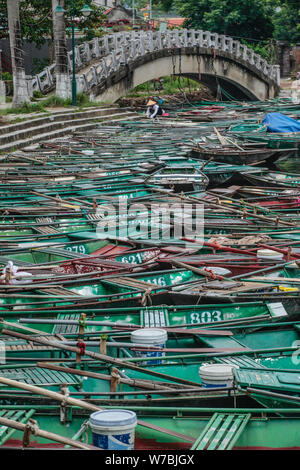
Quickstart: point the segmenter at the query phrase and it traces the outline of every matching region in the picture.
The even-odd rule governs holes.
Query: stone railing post
[[[273,75],[276,82],[279,87],[280,85],[280,66],[278,65],[273,65],[272,70],[273,68]]]
[[[98,40],[98,38],[94,38],[92,41],[92,55],[97,58],[101,57],[100,56],[99,38]]]
[[[115,72],[117,69],[117,62],[115,50],[113,50],[110,55],[111,55],[111,60],[112,68]]]
[[[207,31],[205,32],[207,36],[207,47],[210,47],[214,45],[213,38],[213,34]]]
[[[144,37],[141,37],[139,41],[140,47],[140,56],[146,55],[145,54],[145,41]]]
[[[171,48],[171,42],[170,31],[166,31],[165,35],[165,39],[167,48]]]
[[[84,52],[85,58],[85,60],[88,64],[91,60],[91,54],[90,43],[88,42],[86,43],[85,44],[85,48]]]
[[[225,35],[221,35],[219,36],[220,40],[220,47],[223,52],[227,51],[226,50],[226,37]]]
[[[136,42],[135,40],[131,40],[130,51],[130,55],[129,55],[131,60],[133,60],[135,58],[136,54]]]
[[[78,46],[76,46],[75,49],[75,61],[76,67],[81,67],[82,65],[81,57],[80,54],[80,50]]]
[[[254,63],[254,54],[255,54],[253,49],[248,49],[248,61],[252,66]]]
[[[241,43],[239,41],[235,41],[235,55],[237,58],[240,57],[241,53]]]
[[[110,50],[109,47],[109,39],[108,35],[106,35],[103,37],[103,41],[104,53],[107,54],[108,54]]]
[[[191,46],[195,46],[196,44],[195,30],[193,28],[190,32],[190,38]]]
[[[159,32],[157,32],[157,46],[158,50],[161,50],[162,48],[162,34],[159,30]]]
[[[187,47],[188,45],[188,38],[187,31],[185,28],[182,32],[181,39],[182,37],[182,41],[181,42],[183,47]]]
[[[203,47],[204,43],[204,34],[203,30],[198,30],[197,33],[198,38],[197,39],[197,44],[199,47]]]
[[[149,52],[153,52],[154,48],[153,37],[153,32],[151,31],[149,31],[148,39],[149,43]]]
[[[248,60],[248,47],[245,45],[241,45],[242,53],[242,59],[246,61]]]

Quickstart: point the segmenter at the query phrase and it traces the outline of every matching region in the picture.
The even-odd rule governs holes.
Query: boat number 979
[[[207,323],[212,322],[221,321],[221,311],[213,311],[211,312],[207,311],[203,311],[205,312],[197,313],[192,313],[190,317],[191,321],[192,324],[201,323]]]

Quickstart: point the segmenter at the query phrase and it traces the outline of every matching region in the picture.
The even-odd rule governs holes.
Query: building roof
[[[170,26],[180,26],[184,23],[185,19],[186,18],[167,18],[166,21],[169,27]]]

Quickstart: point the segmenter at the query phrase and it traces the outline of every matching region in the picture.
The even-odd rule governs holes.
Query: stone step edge
[[[67,127],[44,134],[39,134],[29,139],[21,140],[1,146],[0,147],[0,153],[8,152],[12,149],[16,149],[25,148],[30,145],[34,143],[38,143],[39,141],[50,140],[62,136],[66,134],[75,132],[77,130],[87,130],[95,128],[98,124],[94,122],[87,124]],[[140,119],[140,115],[125,114],[123,118],[111,119],[105,120],[105,124],[109,124],[134,119]]]
[[[22,130],[33,124],[38,124],[43,122],[47,123],[48,122],[53,122],[54,118],[58,123],[62,119],[66,118],[75,119],[85,116],[92,115],[98,115],[98,113],[105,116],[106,112],[111,113],[115,111],[118,112],[125,112],[130,110],[125,110],[125,108],[120,108],[116,107],[114,108],[102,108],[73,113],[62,113],[58,115],[51,114],[35,119],[28,120],[17,123],[10,124],[0,127],[0,136],[2,135],[9,134],[11,130],[11,132],[17,131],[18,129]]]
[[[67,120],[65,121],[55,121],[47,123],[43,125],[22,129],[18,131],[6,134],[0,135],[0,146],[7,144],[17,139],[22,139],[22,136],[29,134],[32,136],[36,135],[48,129],[49,131],[65,127],[69,125],[71,121]],[[74,123],[81,124],[79,123],[94,120],[96,121],[100,119],[105,118],[108,116],[122,116],[127,114],[125,113],[113,113],[113,114],[97,116],[84,117],[80,118],[74,120]]]

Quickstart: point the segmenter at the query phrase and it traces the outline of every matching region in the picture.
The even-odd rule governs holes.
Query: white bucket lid
[[[209,270],[213,272],[214,274],[219,275],[225,276],[226,275],[231,274],[231,271],[227,269],[220,267],[215,267],[205,266],[206,270]]]
[[[205,365],[200,367],[199,369],[199,373],[200,377],[211,378],[211,379],[220,378],[224,379],[233,377],[233,370],[231,369],[238,368],[240,367],[236,365],[224,364],[211,364],[209,365]]]
[[[167,332],[165,330],[153,328],[146,328],[142,329],[136,330],[131,333],[131,341],[137,343],[144,344],[161,343],[161,344],[166,342],[168,338]]]
[[[136,413],[132,411],[126,410],[106,410],[102,411],[98,411],[90,415],[90,424],[95,426],[112,427],[117,427],[136,424],[137,420]]]

